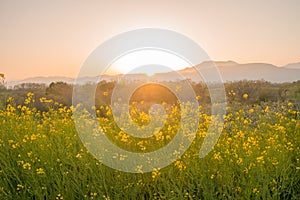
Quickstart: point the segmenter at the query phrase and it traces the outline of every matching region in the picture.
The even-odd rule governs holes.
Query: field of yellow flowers
[[[196,138],[190,147],[181,158],[165,168],[157,169],[149,173],[132,174],[119,171],[107,167],[93,157],[86,149],[77,135],[72,114],[73,107],[67,107],[44,98],[38,99],[48,106],[48,111],[39,111],[31,105],[35,99],[33,93],[28,93],[24,105],[15,105],[13,98],[7,99],[6,106],[0,112],[0,199],[300,199],[300,113],[296,106],[289,102],[277,103],[267,103],[259,105],[232,105],[227,107],[223,132],[216,145],[206,157],[200,159],[198,154],[210,120],[210,116],[202,111],[199,117],[200,123]],[[99,109],[104,116],[98,118],[101,125],[107,132],[108,137],[121,147],[128,150],[139,152],[150,151],[162,147],[172,139],[177,129],[176,125],[179,121],[177,107],[169,107],[170,112],[168,122],[160,132],[150,139],[138,141],[130,137],[118,129],[112,120],[110,109],[106,106]],[[146,113],[133,110],[132,115],[136,122],[140,124],[148,123],[149,118]]]

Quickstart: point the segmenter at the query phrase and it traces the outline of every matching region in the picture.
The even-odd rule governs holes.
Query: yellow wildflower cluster
[[[182,157],[164,169],[155,169],[150,173],[144,173],[145,166],[137,164],[135,171],[142,174],[134,175],[116,171],[105,166],[91,155],[83,145],[76,132],[72,111],[78,108],[68,107],[58,104],[54,107],[49,106],[46,111],[40,111],[31,106],[35,96],[29,92],[23,105],[14,105],[13,98],[8,98],[5,108],[0,111],[0,157],[1,161],[0,178],[4,184],[0,184],[0,195],[16,193],[25,199],[29,196],[38,199],[68,199],[81,198],[94,199],[103,198],[110,199],[128,197],[134,193],[149,190],[142,194],[138,193],[135,197],[165,199],[173,199],[184,198],[195,199],[204,194],[201,188],[206,188],[211,198],[228,199],[223,194],[230,194],[233,199],[243,196],[247,199],[256,198],[277,198],[276,194],[285,194],[291,186],[291,181],[295,181],[300,168],[299,153],[300,113],[294,104],[286,102],[270,104],[252,105],[227,106],[227,115],[222,117],[225,121],[221,136],[211,152],[204,158],[199,158],[199,151],[213,117],[201,110],[199,120],[198,130],[195,140]],[[99,125],[109,140],[127,151],[149,153],[168,145],[176,135],[180,124],[180,112],[193,112],[181,109],[177,106],[165,105],[166,110],[166,120],[164,126],[149,138],[136,138],[120,129],[114,121],[110,106],[104,106],[94,109],[98,115]],[[143,108],[147,103],[136,103],[134,107],[130,107],[131,118],[139,125],[147,125],[151,120],[150,116]],[[127,155],[119,154],[114,154],[112,160],[124,162],[128,159]],[[40,101],[47,105],[55,102],[41,97]],[[173,157],[181,155],[180,148],[170,153]],[[79,197],[74,197],[71,188],[77,188]],[[121,191],[122,195],[117,196],[115,191]],[[251,96],[242,95],[245,100]],[[163,183],[165,188],[158,186]],[[236,95],[232,90],[231,95]]]

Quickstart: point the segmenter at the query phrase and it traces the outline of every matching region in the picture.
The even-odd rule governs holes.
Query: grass
[[[211,117],[204,113],[199,115],[200,123],[196,138],[190,147],[181,158],[163,169],[156,169],[152,172],[135,174],[127,173],[115,170],[104,165],[93,157],[82,144],[76,132],[71,109],[45,99],[41,99],[48,107],[48,111],[42,112],[32,107],[33,95],[29,93],[23,105],[14,105],[13,99],[7,99],[6,108],[0,111],[0,199],[300,199],[300,164],[299,157],[300,129],[299,118],[300,114],[292,103],[272,103],[252,106],[242,105],[227,107],[223,132],[214,149],[204,158],[197,157]],[[106,129],[110,139],[120,146],[126,146],[129,150],[142,152],[152,148],[154,143],[160,147],[171,141],[176,131],[176,127],[173,123],[178,123],[177,110],[172,110],[168,122],[170,126],[149,140],[138,141],[130,137],[125,137],[126,133],[120,131],[113,123],[109,108],[103,108],[107,113],[106,117],[99,117],[100,124]],[[135,120],[142,120],[141,124],[148,120],[145,113],[136,113]]]

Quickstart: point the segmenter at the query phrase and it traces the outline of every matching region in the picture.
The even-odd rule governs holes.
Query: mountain
[[[9,80],[6,84],[8,88],[12,88],[17,85],[19,85],[25,83],[35,83],[49,85],[53,82],[59,82],[61,81],[70,84],[74,84],[76,80],[76,84],[83,84],[99,82],[100,78],[102,79],[100,80],[111,81],[116,81],[122,77],[124,75],[103,75],[100,77],[101,76],[87,77],[81,77],[75,80],[74,78],[65,77],[61,76],[38,77],[33,77],[20,80],[10,81]],[[126,76],[126,80],[134,81],[137,80],[144,79],[148,78],[146,74],[127,74]]]
[[[244,79],[251,80],[261,80],[261,79],[272,82],[291,82],[295,81],[300,80],[300,68],[294,68],[278,67],[270,64],[262,63],[237,64],[237,63],[230,66],[224,66],[220,65],[216,62],[221,74],[224,81],[235,81]]]
[[[263,80],[273,82],[291,82],[295,81],[300,80],[300,64],[286,67],[278,67],[270,64],[262,63],[256,63],[240,64],[233,61],[225,61],[217,62],[207,61],[198,65],[193,68],[188,68],[177,71],[182,75],[187,78],[197,82],[203,80],[198,74],[197,70],[198,71],[203,74],[211,81],[216,81],[214,70],[210,68],[215,65],[218,69],[223,81],[227,81],[250,80]],[[169,72],[162,74],[155,74],[154,77],[155,80],[165,80],[167,81],[172,80],[176,80],[178,76],[175,76],[176,72]]]
[[[10,81],[7,82],[8,89],[16,85],[18,85],[24,83],[33,83],[44,84],[48,85],[52,82],[57,82],[61,81],[63,82],[70,83],[70,84],[74,82],[74,79],[68,77],[58,76],[51,76],[47,77],[33,77],[20,80]]]
[[[300,69],[300,62],[296,63],[293,63],[283,66],[284,68],[291,69]]]
[[[227,81],[250,80],[263,80],[273,82],[291,82],[295,81],[300,80],[300,63],[294,63],[281,67],[276,66],[271,64],[263,63],[256,63],[240,64],[233,61],[206,61],[198,65],[193,68],[187,68],[177,71],[162,73],[157,73],[149,77],[145,74],[127,74],[125,79],[131,81],[144,79],[148,79],[150,81],[169,81],[182,80],[180,74],[184,77],[192,80],[196,82],[204,80],[199,76],[197,71],[206,75],[205,77],[209,77],[209,81],[214,81],[214,71],[211,70],[211,66],[216,65],[219,71],[223,81]],[[7,85],[10,89],[15,85],[26,83],[42,83],[48,85],[52,82],[56,82],[61,81],[72,84],[76,80],[73,78],[58,76],[51,76],[49,77],[37,77],[29,78],[22,80],[8,82]],[[98,82],[100,79],[99,75],[94,77],[82,77],[77,79],[75,83],[80,84]],[[100,80],[112,81],[116,81],[120,79],[123,75],[102,75]]]

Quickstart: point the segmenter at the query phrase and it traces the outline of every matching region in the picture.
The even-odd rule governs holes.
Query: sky
[[[55,0],[51,1],[39,0],[0,0],[0,73],[4,73],[7,80],[13,80],[39,76],[59,76],[76,77],[79,72],[81,66],[90,53],[99,45],[113,36],[134,29],[150,27],[168,29],[178,32],[190,38],[199,44],[207,53],[212,60],[233,60],[239,63],[260,62],[273,64],[279,66],[300,61],[300,0],[267,0],[263,1],[257,0],[246,1],[234,0],[184,0],[155,0],[149,1],[127,0],[93,1],[95,0],[79,1]]]

